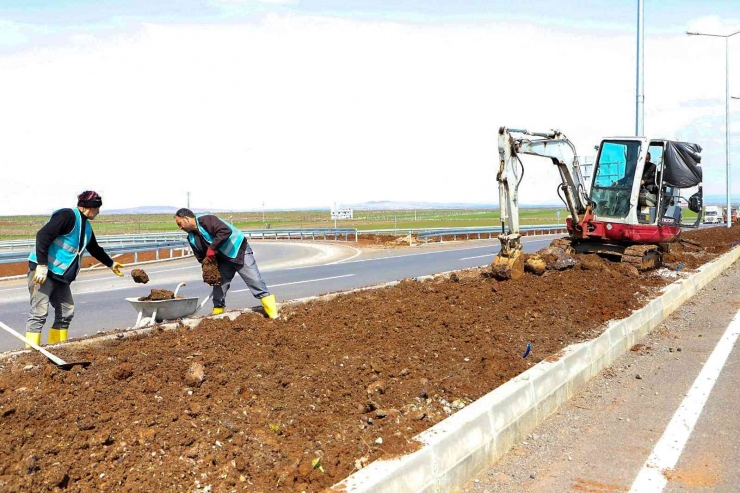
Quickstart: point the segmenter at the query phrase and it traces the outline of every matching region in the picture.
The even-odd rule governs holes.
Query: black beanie
[[[77,204],[79,207],[92,208],[102,207],[102,198],[99,194],[94,191],[83,191],[78,197],[78,202]]]

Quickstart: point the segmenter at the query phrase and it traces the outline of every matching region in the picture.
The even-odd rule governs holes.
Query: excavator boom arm
[[[585,214],[589,200],[575,147],[567,137],[555,129],[545,133],[532,132],[522,129],[510,129],[502,126],[499,130],[498,146],[500,163],[497,178],[499,185],[499,197],[502,226],[507,223],[510,234],[519,234],[518,187],[524,172],[524,168],[518,156],[521,153],[549,158],[558,169],[561,177],[561,189],[565,203],[573,220],[579,223],[579,215]],[[522,134],[516,140],[511,133]]]

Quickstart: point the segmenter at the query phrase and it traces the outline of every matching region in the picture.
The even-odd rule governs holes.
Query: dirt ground
[[[0,491],[205,491],[320,491],[376,459],[392,456],[414,448],[413,436],[571,343],[595,337],[608,320],[627,316],[670,281],[656,272],[639,275],[593,256],[574,269],[504,282],[494,281],[485,269],[473,269],[428,281],[405,281],[396,286],[283,307],[281,319],[271,321],[257,314],[245,314],[234,320],[205,320],[195,329],[161,330],[85,347],[56,349],[64,359],[93,361],[91,367],[65,372],[56,369],[37,354],[23,354],[3,362],[0,380]],[[705,244],[712,253],[674,252],[678,263],[692,259],[711,260],[740,238],[740,226],[728,231],[720,227],[696,232],[690,239]],[[533,346],[530,355],[522,357],[528,342]]]

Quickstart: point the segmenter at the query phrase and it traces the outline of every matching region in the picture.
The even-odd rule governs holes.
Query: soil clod
[[[218,268],[218,264],[217,260],[210,260],[206,258],[202,263],[202,269],[203,281],[207,284],[213,286],[217,286],[221,284],[221,276]]]
[[[131,271],[131,275],[135,282],[138,283],[144,284],[148,283],[149,279],[148,275],[146,273],[143,269],[134,269]]]

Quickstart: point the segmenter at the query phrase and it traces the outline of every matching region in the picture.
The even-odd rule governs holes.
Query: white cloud
[[[294,207],[388,199],[395,200],[496,202],[496,130],[502,125],[540,130],[559,128],[574,140],[581,154],[588,155],[602,136],[630,134],[634,128],[634,36],[591,37],[525,25],[427,26],[308,17],[268,15],[260,25],[146,26],[141,32],[106,39],[83,37],[63,47],[24,52],[0,58],[1,159],[7,193],[0,205],[0,214],[41,212],[69,204],[83,188],[100,190],[109,209],[141,205],[182,205],[189,190],[192,206],[243,209]],[[717,108],[689,108],[684,104],[696,99],[715,100],[723,92],[724,54],[684,35],[649,40],[646,51],[647,131],[671,136]],[[532,160],[520,193],[522,202],[556,202],[557,172],[547,160]]]

